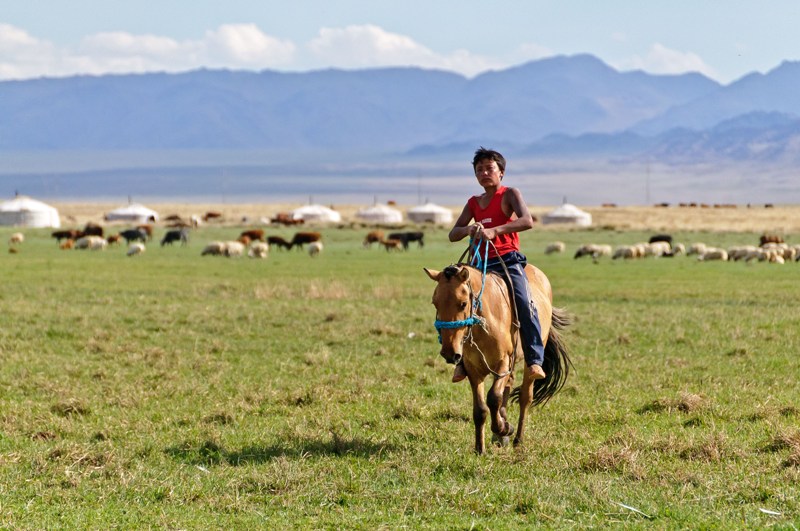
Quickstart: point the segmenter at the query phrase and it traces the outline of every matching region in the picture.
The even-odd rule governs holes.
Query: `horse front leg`
[[[513,432],[513,428],[507,420],[506,413],[506,403],[508,395],[508,388],[506,384],[508,377],[496,379],[490,389],[487,397],[487,401],[491,416],[491,428],[494,435],[493,440],[503,445],[508,444],[508,438]]]
[[[473,418],[475,430],[475,450],[477,454],[482,454],[485,450],[484,428],[487,415],[489,414],[489,409],[486,404],[483,397],[484,389],[484,385],[483,381],[478,382],[469,375],[469,379],[472,390],[473,400]]]

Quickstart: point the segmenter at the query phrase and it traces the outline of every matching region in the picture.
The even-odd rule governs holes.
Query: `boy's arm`
[[[521,194],[517,188],[509,188],[504,195],[503,200],[511,209],[518,218],[504,225],[488,229],[482,229],[483,236],[492,241],[498,235],[524,231],[534,227],[534,221]]]
[[[469,226],[469,223],[472,219],[472,213],[468,205],[465,205],[449,234],[449,240],[452,242],[460,241],[467,236],[472,236],[476,230],[475,224]]]

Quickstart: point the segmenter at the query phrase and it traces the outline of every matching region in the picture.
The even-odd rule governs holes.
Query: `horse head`
[[[469,267],[455,265],[451,265],[440,271],[424,269],[428,276],[437,283],[432,299],[432,303],[436,309],[437,323],[450,323],[456,325],[473,317],[474,292],[471,283]],[[449,363],[459,363],[463,355],[462,346],[467,336],[468,324],[456,326],[438,326],[442,348],[439,354]]]

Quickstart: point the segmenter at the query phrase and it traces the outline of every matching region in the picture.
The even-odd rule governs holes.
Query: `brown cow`
[[[290,243],[290,248],[295,246],[299,249],[302,249],[304,244],[309,243],[316,242],[321,240],[321,234],[317,232],[297,232],[293,237]]]
[[[205,213],[203,217],[203,221],[207,222],[212,219],[221,219],[223,216],[221,212],[211,211],[209,211]]]
[[[366,248],[371,248],[372,243],[381,243],[384,238],[384,232],[380,230],[375,230],[369,232],[366,236],[363,242],[363,246]]]
[[[240,235],[240,239],[241,238],[246,236],[250,241],[264,241],[264,231],[260,229],[254,229],[250,230],[243,231]]]
[[[283,238],[279,236],[269,236],[267,239],[267,243],[271,246],[277,246],[278,248],[291,249],[291,243],[287,241]]]
[[[70,239],[74,240],[79,238],[81,235],[81,231],[72,229],[68,230],[61,230],[52,232],[52,237],[56,239],[59,244],[62,239]]]
[[[80,235],[81,236],[87,236],[92,235],[102,237],[104,236],[104,232],[103,227],[97,224],[88,221]]]
[[[380,240],[379,243],[384,246],[387,252],[391,250],[399,251],[403,251],[403,241],[396,239],[391,239],[387,240]]]
[[[760,238],[760,246],[763,246],[768,243],[784,243],[784,238],[778,235],[774,234],[763,234]]]
[[[286,225],[295,225],[304,223],[304,219],[294,219],[290,213],[281,212],[271,219],[271,223]]]

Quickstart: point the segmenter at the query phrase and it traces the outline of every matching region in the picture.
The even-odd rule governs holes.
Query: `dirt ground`
[[[742,232],[767,232],[786,235],[800,232],[800,206],[781,206],[767,207],[759,205],[751,207],[742,206],[713,208],[668,206],[670,207],[580,207],[592,215],[594,227],[606,229],[627,230],[673,231],[699,230]],[[147,207],[157,211],[162,219],[174,213],[186,219],[193,215],[201,216],[207,212],[214,211],[222,213],[222,220],[215,222],[230,225],[264,225],[279,212],[288,212],[303,205],[295,204],[214,204],[182,203],[148,203]],[[107,203],[63,203],[53,202],[49,204],[59,209],[64,228],[79,227],[90,221],[103,224],[104,214],[122,205]],[[349,205],[328,205],[341,213],[343,224],[359,223],[356,213],[365,206]],[[537,225],[537,230],[563,230],[570,227],[562,224]],[[540,219],[554,207],[534,207],[530,211]],[[450,207],[455,217],[460,213],[462,205]],[[404,212],[414,205],[396,205],[395,208]]]

